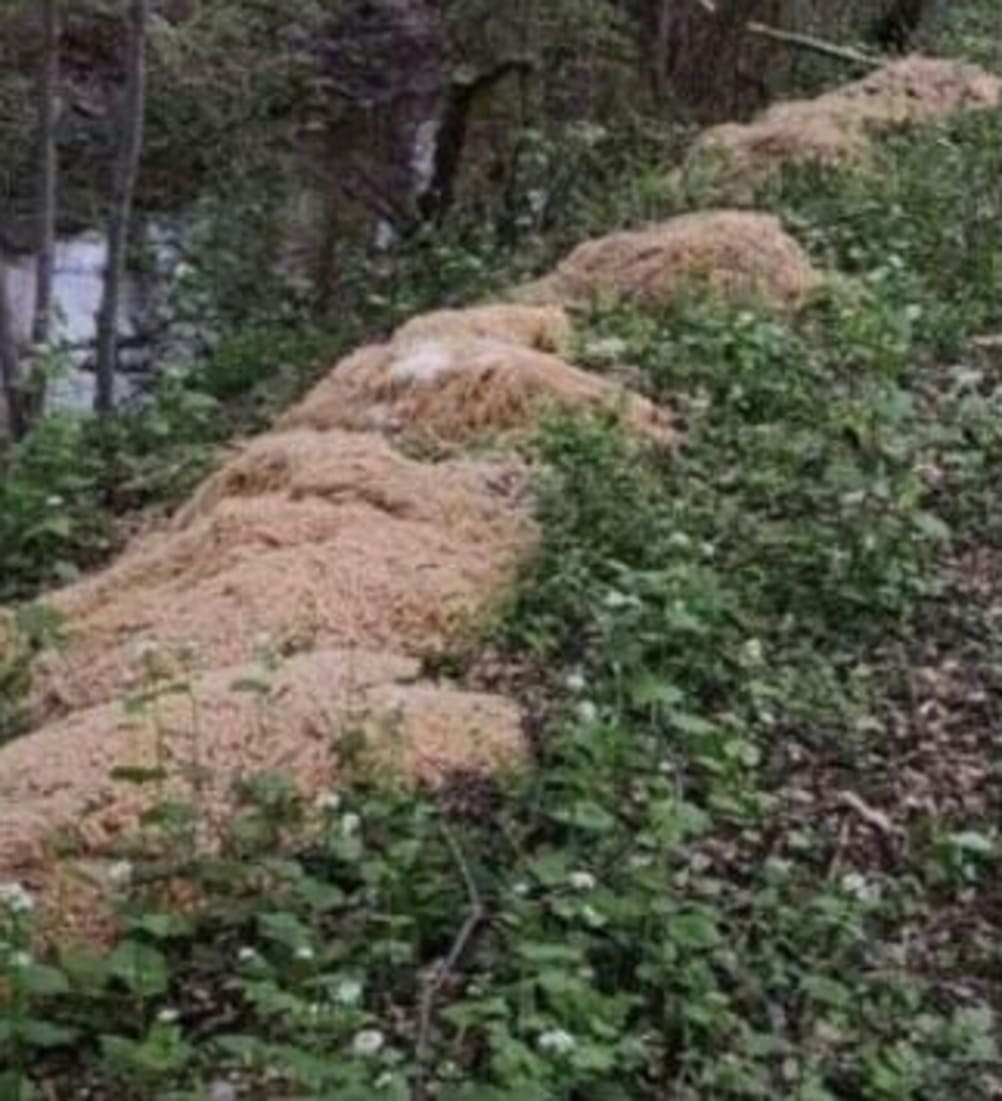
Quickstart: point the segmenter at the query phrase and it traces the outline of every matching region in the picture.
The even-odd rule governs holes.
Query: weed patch
[[[546,1101],[765,1098],[909,1100],[999,1095],[998,778],[1000,520],[997,487],[1002,435],[1000,371],[968,339],[998,321],[998,250],[989,206],[976,186],[998,149],[997,121],[984,118],[890,142],[883,171],[858,175],[789,173],[769,195],[820,258],[853,276],[818,297],[796,320],[705,302],[684,303],[656,318],[618,309],[593,315],[580,348],[595,364],[630,363],[652,397],[670,396],[687,419],[687,443],[670,460],[597,418],[552,420],[538,444],[549,471],[538,492],[543,546],[495,631],[494,649],[528,699],[546,702],[532,770],[486,782],[458,777],[442,791],[408,791],[379,780],[347,730],[333,747],[353,784],[310,805],[280,776],[244,778],[238,812],[208,833],[192,777],[192,800],[159,807],[112,867],[122,937],[109,952],[41,952],[33,934],[31,896],[12,884],[0,893],[0,1040],[6,1096],[161,1098],[240,1096]]]

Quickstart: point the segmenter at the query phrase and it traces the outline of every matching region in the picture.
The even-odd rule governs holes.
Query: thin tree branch
[[[418,1028],[415,1049],[417,1076],[413,1093],[413,1101],[424,1101],[427,1096],[426,1067],[430,1035],[437,998],[442,988],[461,958],[470,940],[485,917],[485,909],[482,899],[467,862],[458,843],[444,821],[442,825],[443,834],[463,878],[469,902],[468,913],[454,940],[450,950],[444,960],[438,964],[428,978],[420,999]]]
[[[843,62],[868,68],[877,67],[885,62],[883,57],[852,48],[838,45],[812,36],[784,30],[755,21],[750,21],[746,26],[746,31],[750,34],[794,47],[811,51]]]
[[[898,833],[897,829],[885,813],[870,806],[862,798],[852,791],[846,790],[839,793],[839,801],[841,805],[851,810],[867,824],[876,830],[885,837],[892,838]]]

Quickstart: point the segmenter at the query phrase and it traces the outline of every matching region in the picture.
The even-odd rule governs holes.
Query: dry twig
[[[811,51],[837,60],[867,68],[876,67],[884,63],[884,58],[860,50],[835,44],[812,36],[784,30],[752,20],[745,26],[748,33],[790,46]]]
[[[898,831],[886,814],[868,805],[863,799],[853,792],[844,789],[839,796],[840,804],[856,813],[864,822],[876,830],[886,838],[890,839],[895,837]]]
[[[485,910],[479,891],[460,847],[448,826],[443,821],[442,828],[443,834],[463,878],[469,902],[467,915],[455,938],[448,954],[427,977],[420,1001],[418,1027],[415,1048],[415,1059],[417,1066],[417,1076],[413,1093],[413,1101],[424,1101],[427,1095],[426,1070],[429,1040],[437,996],[460,959],[467,945],[484,918]]]

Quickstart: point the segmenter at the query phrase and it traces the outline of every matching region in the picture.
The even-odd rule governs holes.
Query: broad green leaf
[[[133,993],[141,997],[152,997],[165,993],[168,987],[169,973],[166,959],[158,950],[135,940],[130,940],[123,943],[112,953],[108,963],[109,973],[119,980]]]

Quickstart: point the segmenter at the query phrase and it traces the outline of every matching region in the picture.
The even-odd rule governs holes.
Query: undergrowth
[[[1000,371],[968,341],[999,321],[997,211],[968,191],[999,152],[998,122],[983,118],[892,140],[878,173],[790,174],[767,197],[847,279],[823,293],[796,319],[692,301],[652,318],[627,310],[596,311],[582,337],[581,357],[629,364],[652,396],[677,404],[689,431],[677,455],[657,454],[603,420],[553,420],[542,431],[541,550],[494,631],[494,659],[541,716],[531,769],[487,781],[461,777],[440,792],[414,791],[375,772],[358,749],[339,763],[353,782],[313,803],[276,775],[243,782],[237,811],[208,848],[197,796],[156,808],[112,868],[123,936],[108,950],[43,950],[33,938],[33,899],[12,884],[0,896],[0,1046],[7,1068],[0,1096],[147,1098],[309,1097],[540,1101],[768,1098],[908,1100],[999,1096],[999,841],[990,694],[961,730],[938,722],[914,687],[920,653],[935,641],[944,663],[927,674],[956,673],[955,620],[987,668],[1001,640],[991,579],[977,600],[958,586],[966,550],[990,557],[999,551]],[[932,757],[946,763],[944,789],[922,790],[912,762]],[[479,662],[467,655],[465,673],[476,684]]]

